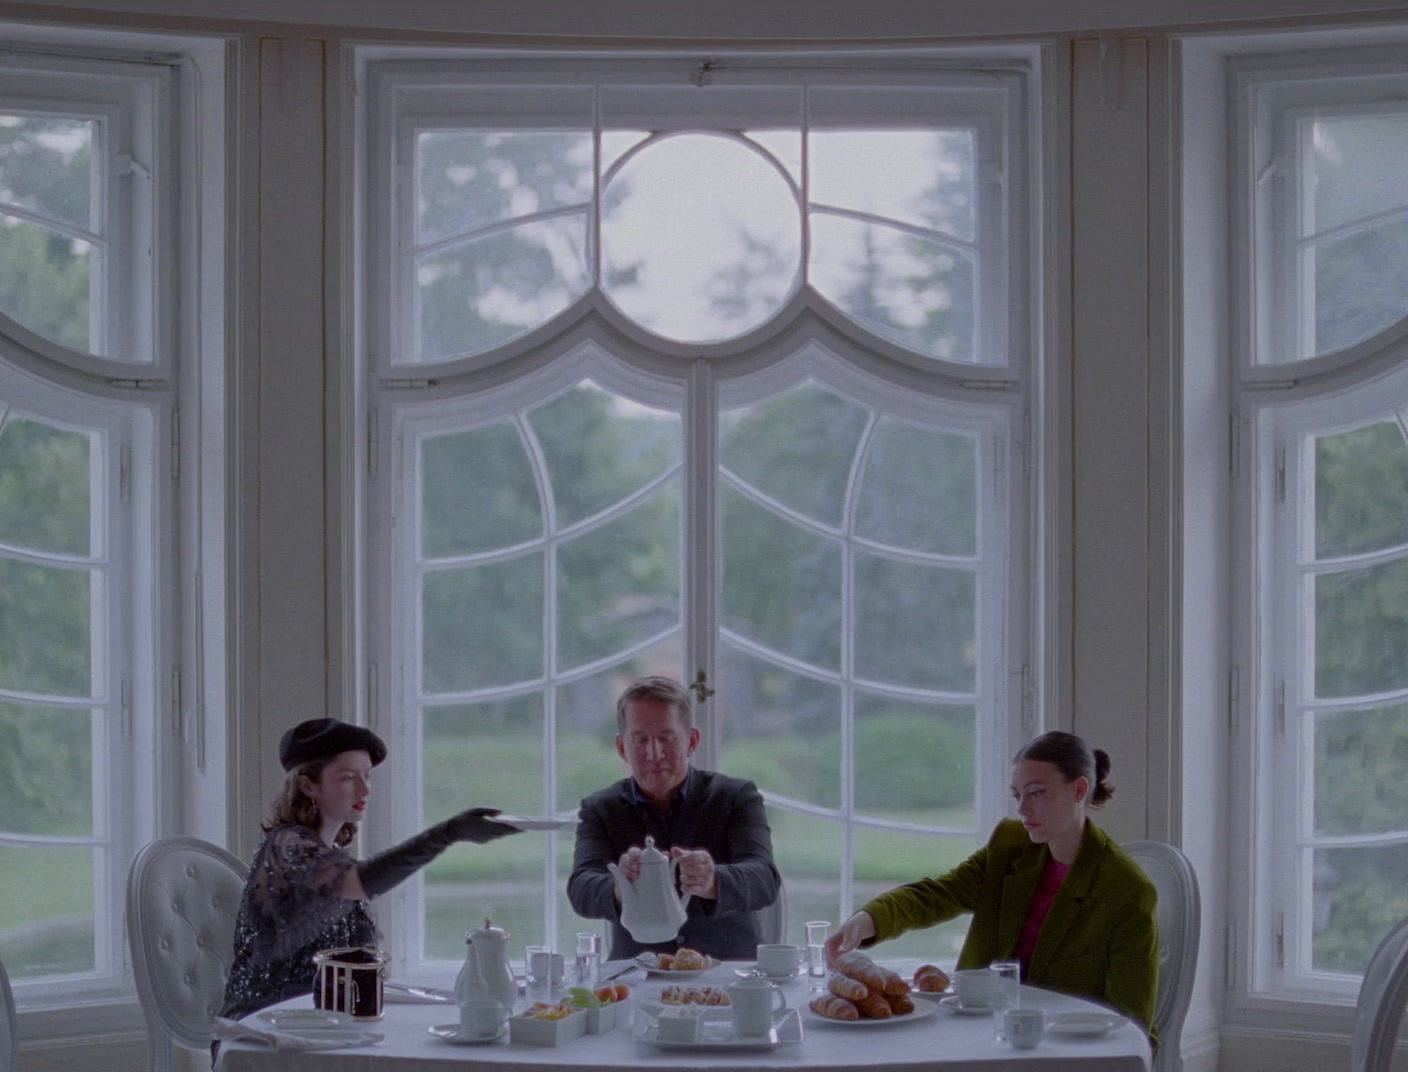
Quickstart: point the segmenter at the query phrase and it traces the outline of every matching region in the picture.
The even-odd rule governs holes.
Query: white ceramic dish
[[[522,816],[505,814],[489,817],[493,820],[525,831],[532,830],[558,830],[576,826],[577,818],[558,818],[550,816]]]
[[[910,1013],[897,1015],[882,1019],[863,1018],[856,1020],[839,1020],[825,1017],[814,1011],[807,1005],[803,1006],[807,1019],[811,1022],[848,1029],[893,1026],[927,1018],[937,1013],[939,1005],[911,991],[909,996],[914,1000],[915,1009]]]
[[[272,1009],[261,1011],[258,1015],[258,1019],[279,1030],[323,1030],[351,1027],[357,1022],[347,1013],[332,1010],[312,1009]]]
[[[956,994],[940,998],[939,1004],[961,1015],[976,1016],[987,1016],[992,1014],[994,1008],[990,1005],[966,1005],[960,1001]]]
[[[383,985],[383,999],[386,1004],[408,1003],[427,1004],[456,1004],[455,996],[451,990],[432,987],[425,987],[388,981]]]
[[[731,1014],[723,1019],[712,1015],[701,1017],[700,1039],[689,1042],[660,1041],[657,1036],[658,1028],[656,1018],[648,1014],[637,1017],[632,1032],[632,1039],[667,1050],[696,1051],[723,1050],[769,1050],[781,1045],[797,1043],[802,1040],[802,1028],[798,1010],[789,1008],[780,1012],[775,1019],[772,1031],[766,1036],[738,1037],[733,1034]],[[731,1013],[727,1007],[706,1007],[712,1009],[719,1009],[726,1014]]]
[[[1046,1032],[1059,1037],[1088,1039],[1102,1037],[1117,1029],[1126,1022],[1126,1017],[1113,1013],[1091,1012],[1053,1013],[1046,1018]]]
[[[461,1026],[458,1022],[427,1027],[428,1033],[447,1042],[459,1045],[482,1045],[492,1043],[504,1037],[505,1029],[501,1029],[489,1036],[466,1036],[461,1034]]]
[[[720,961],[712,957],[707,958],[709,962],[707,968],[688,970],[666,969],[659,967],[655,953],[641,953],[635,959],[635,963],[649,974],[663,979],[667,978],[676,980],[694,978],[706,973],[719,965]]]

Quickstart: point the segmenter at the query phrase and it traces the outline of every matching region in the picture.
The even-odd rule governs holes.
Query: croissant
[[[810,1004],[811,1010],[824,1017],[839,1020],[858,1020],[861,1016],[856,1006],[847,1000],[830,993],[815,997]]]
[[[889,1018],[894,1014],[885,996],[879,993],[874,993],[855,1003],[863,1019],[884,1019]]]
[[[703,954],[693,949],[681,948],[674,953],[669,966],[670,970],[697,970],[709,967],[709,961]]]
[[[914,988],[922,992],[935,993],[948,989],[951,981],[949,976],[936,966],[926,964],[917,969],[914,976]]]
[[[907,994],[899,995],[885,994],[884,999],[894,1015],[903,1015],[913,1012],[915,1008],[914,1002]]]
[[[886,994],[899,995],[907,993],[910,989],[909,984],[894,971],[881,967],[859,950],[852,950],[837,958],[835,964],[847,976],[863,983],[875,994]]]
[[[870,990],[864,983],[844,975],[833,974],[829,981],[829,990],[833,994],[852,1002],[862,1000],[870,995]]]

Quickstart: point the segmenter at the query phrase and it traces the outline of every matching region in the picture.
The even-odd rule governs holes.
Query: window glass
[[[8,112],[0,102],[0,311],[40,335],[79,351],[90,349],[92,287],[100,280],[98,257],[103,239],[94,226],[93,209],[100,191],[93,162],[97,123],[76,117],[27,115]]]

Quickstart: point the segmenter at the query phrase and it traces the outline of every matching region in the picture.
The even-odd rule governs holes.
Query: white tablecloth
[[[373,1046],[303,1053],[276,1052],[261,1044],[224,1042],[215,1072],[462,1072],[508,1069],[518,1072],[548,1072],[563,1069],[657,1072],[712,1069],[773,1070],[942,1070],[946,1072],[1048,1072],[1149,1072],[1150,1050],[1142,1030],[1130,1023],[1101,1038],[1078,1041],[1045,1036],[1035,1049],[1020,1051],[995,1040],[993,1018],[958,1015],[946,1008],[919,1020],[858,1027],[824,1023],[804,1015],[802,1042],[760,1052],[663,1050],[632,1038],[629,1020],[607,1033],[580,1037],[557,1047],[511,1045],[506,1038],[486,1045],[456,1045],[429,1035],[429,1026],[458,1022],[457,1009],[452,1005],[386,1004],[384,1019],[362,1025],[385,1034],[384,1041]],[[1023,1004],[1042,1008],[1049,1013],[1099,1009],[1088,1001],[1036,988],[1023,987]],[[658,995],[664,981],[638,972],[626,979],[633,987],[632,1004]],[[803,1007],[810,997],[806,978],[798,978],[783,986],[789,1005]],[[725,985],[736,980],[731,965],[725,964],[687,985]],[[311,996],[287,1002],[284,1007],[312,1008]]]

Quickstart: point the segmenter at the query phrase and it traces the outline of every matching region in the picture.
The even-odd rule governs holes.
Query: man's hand
[[[873,918],[867,912],[858,911],[846,920],[825,942],[825,954],[828,965],[834,966],[836,958],[845,953],[858,948],[864,940],[874,937],[876,932]]]
[[[679,876],[681,893],[712,900],[717,898],[716,873],[715,864],[709,852],[703,849],[686,849],[677,846],[670,848],[670,857],[679,860]]]
[[[628,881],[633,882],[639,877],[641,866],[640,862],[642,850],[640,847],[632,847],[622,854],[618,862],[618,866],[623,875]],[[613,894],[618,906],[621,902],[621,893],[619,883],[613,886]]]

